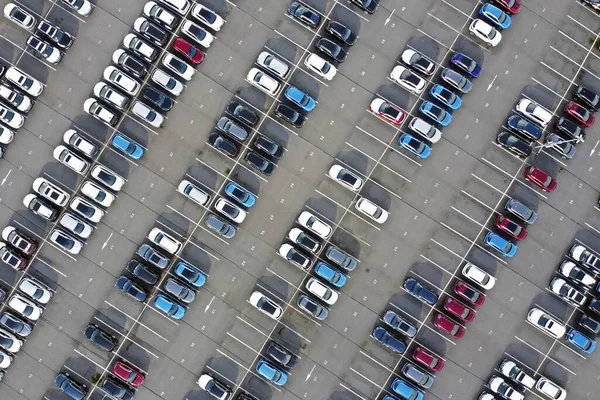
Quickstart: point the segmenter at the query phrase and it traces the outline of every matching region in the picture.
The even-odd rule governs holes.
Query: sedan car
[[[462,299],[467,301],[470,304],[477,307],[483,305],[485,301],[485,295],[464,282],[458,279],[452,288],[454,293]]]
[[[325,257],[329,260],[333,262],[341,267],[347,271],[351,271],[355,269],[358,264],[358,260],[353,257],[347,253],[341,250],[335,246],[330,244],[325,253]]]
[[[201,205],[206,205],[210,201],[211,197],[205,190],[203,190],[193,183],[186,179],[183,179],[179,184],[177,190],[184,195],[193,201]]]
[[[255,369],[258,375],[266,379],[270,382],[278,386],[283,386],[287,381],[288,377],[287,373],[269,362],[263,358],[261,358],[256,365]]]
[[[375,13],[378,7],[379,0],[351,0],[353,4],[354,4],[368,13],[371,14]]]
[[[112,56],[112,61],[118,66],[123,69],[123,71],[131,75],[136,78],[142,78],[148,73],[148,69],[145,63],[122,49],[116,49]]]
[[[504,209],[517,217],[522,221],[528,224],[533,224],[537,218],[537,214],[531,209],[515,199],[510,199],[505,205]]]
[[[312,29],[316,29],[321,21],[321,16],[315,11],[309,7],[302,3],[298,1],[292,1],[287,11],[291,16]]]
[[[49,237],[50,241],[62,249],[74,255],[79,254],[83,247],[84,243],[78,239],[58,229],[53,229]]]
[[[457,95],[453,92],[447,89],[443,85],[436,84],[430,89],[429,93],[432,97],[444,105],[452,109],[452,110],[456,110],[460,107],[462,103],[462,99]]]
[[[316,105],[316,101],[310,96],[294,86],[289,86],[284,93],[285,98],[306,112],[310,112],[314,109]]]
[[[305,232],[298,228],[292,228],[287,236],[291,241],[303,248],[314,254],[318,253],[321,249],[321,245],[319,241],[308,235]]]
[[[82,194],[89,198],[93,200],[98,204],[106,208],[111,206],[116,198],[114,195],[99,185],[91,181],[85,181],[80,190]]]
[[[183,245],[183,244],[172,236],[161,229],[155,227],[148,233],[147,238],[151,242],[169,253],[173,255],[179,253]]]
[[[420,387],[427,389],[431,388],[434,381],[434,377],[418,368],[413,364],[407,361],[404,365],[401,371],[402,375],[403,375],[410,380],[415,383]]]
[[[339,63],[343,63],[346,59],[348,54],[342,47],[333,41],[327,38],[322,38],[317,42],[316,47],[319,51],[335,61]]]
[[[35,301],[40,304],[46,304],[52,299],[53,293],[51,289],[47,286],[38,280],[31,277],[27,277],[23,278],[19,285],[19,290],[28,296]]]
[[[158,49],[141,39],[137,35],[130,33],[124,37],[123,42],[123,47],[144,60],[149,63],[151,63],[155,61],[159,54]]]
[[[481,73],[482,67],[469,57],[462,53],[456,52],[450,60],[452,64],[456,66],[460,69],[467,73],[474,78],[478,77]]]
[[[154,1],[150,1],[145,4],[143,9],[143,13],[145,16],[153,19],[166,27],[170,30],[175,30],[179,22],[179,18],[169,11],[164,8],[160,6]]]
[[[407,90],[413,93],[418,95],[422,93],[426,86],[426,81],[421,77],[407,68],[400,65],[396,65],[390,74],[390,79]]]
[[[169,316],[174,319],[182,319],[187,309],[186,307],[178,303],[170,297],[163,294],[158,294],[155,298],[153,303],[155,307]]]
[[[247,151],[246,156],[245,154],[244,159],[248,165],[257,170],[263,174],[268,176],[272,175],[275,170],[276,166],[275,164],[260,154],[256,152],[252,151]]]
[[[573,142],[569,142],[565,140],[561,137],[555,133],[550,133],[546,136],[545,141],[546,147],[552,148],[554,150],[563,158],[568,159],[572,159],[576,152],[576,148]]]
[[[332,80],[337,73],[337,69],[331,64],[319,56],[310,52],[309,55],[305,58],[304,63],[306,67],[314,72],[318,75],[326,80]]]
[[[552,113],[543,107],[538,104],[527,98],[522,98],[517,104],[515,108],[517,112],[518,112],[535,123],[545,128],[550,122],[552,118]]]
[[[465,265],[462,270],[462,275],[469,279],[478,285],[482,288],[486,290],[492,289],[495,284],[496,279],[478,267],[473,264],[468,262]]]
[[[22,337],[26,337],[30,335],[33,329],[32,325],[18,317],[17,317],[10,313],[4,312],[0,318],[0,325],[8,330],[13,333]]]
[[[11,67],[7,69],[5,76],[8,81],[13,84],[18,88],[24,91],[28,94],[35,97],[39,96],[43,91],[44,87],[42,83],[36,79],[27,74],[15,67]]]
[[[438,328],[442,330],[454,338],[458,339],[463,337],[465,333],[465,329],[461,326],[450,319],[444,315],[440,313],[436,313],[432,319],[432,323]]]
[[[318,218],[308,211],[303,211],[296,220],[302,226],[306,228],[316,234],[323,239],[327,239],[331,236],[332,232],[331,226],[322,221]]]
[[[152,81],[161,87],[174,96],[179,96],[182,92],[184,87],[181,83],[163,71],[159,69],[155,69],[151,76]]]
[[[595,286],[597,282],[595,278],[581,267],[580,267],[575,263],[571,261],[566,260],[561,263],[562,264],[558,267],[557,271],[563,276],[578,284],[589,288]]]
[[[500,364],[499,368],[500,372],[505,376],[517,382],[521,385],[528,388],[528,389],[532,389],[536,381],[536,380],[524,372],[511,360],[506,359]]]
[[[575,329],[570,329],[566,335],[565,340],[581,350],[587,354],[592,354],[596,347],[596,342],[592,339],[580,332]]]
[[[199,378],[197,382],[201,389],[202,389],[213,397],[220,400],[228,400],[232,397],[232,392],[229,387],[213,378],[210,374],[202,374]]]
[[[443,126],[447,126],[452,120],[452,115],[440,107],[429,101],[423,101],[420,106],[419,110],[422,114],[426,116],[435,122]]]
[[[320,300],[329,305],[333,305],[338,300],[339,294],[330,288],[319,280],[313,277],[311,277],[307,282],[305,286],[307,291],[316,297]]]
[[[35,53],[50,63],[56,65],[63,59],[63,55],[58,48],[49,43],[41,39],[36,36],[30,36],[26,42],[28,47],[32,49]]]
[[[498,394],[507,400],[524,400],[524,395],[516,389],[506,383],[506,382],[503,378],[496,375],[493,375],[488,381],[487,386],[489,389]]]
[[[4,16],[12,22],[25,29],[32,32],[34,28],[37,21],[35,17],[17,5],[13,3],[8,3],[4,8]]]
[[[371,337],[384,346],[396,353],[402,354],[407,350],[407,345],[401,340],[397,338],[382,327],[377,327],[372,331]]]
[[[318,261],[312,271],[318,276],[322,278],[336,287],[339,288],[343,287],[347,280],[346,275],[322,261]]]
[[[136,284],[135,282],[125,276],[122,276],[117,279],[115,286],[121,290],[121,291],[135,300],[139,302],[144,302],[148,295],[145,289]]]
[[[146,244],[142,244],[135,253],[138,255],[144,260],[162,270],[166,269],[168,267],[170,260],[162,254],[154,249],[150,246]]]
[[[143,382],[146,376],[134,367],[127,363],[123,361],[119,360],[115,364],[112,370],[113,374],[129,384],[134,387],[139,387]]]
[[[173,49],[184,56],[188,60],[196,65],[198,65],[203,61],[205,57],[205,53],[200,50],[194,46],[184,39],[178,37],[173,44]]]
[[[527,232],[526,228],[525,228],[506,217],[502,215],[499,215],[494,222],[494,226],[501,231],[507,234],[514,239],[518,241],[523,240],[527,236]]]
[[[548,379],[544,377],[540,377],[537,382],[535,387],[539,392],[543,394],[547,397],[554,400],[565,400],[567,397],[567,391]]]
[[[226,113],[234,117],[238,120],[248,125],[253,127],[257,125],[259,121],[258,115],[250,108],[237,101],[231,101],[225,109]]]
[[[407,133],[402,133],[398,140],[398,145],[404,148],[419,158],[424,159],[428,157],[431,153],[431,147],[423,141],[418,139]]]
[[[296,266],[304,270],[308,270],[312,263],[312,258],[308,256],[297,250],[289,244],[285,243],[280,246],[279,250],[279,254],[285,259],[289,261]]]
[[[152,126],[156,128],[160,128],[164,122],[164,116],[158,113],[151,108],[145,104],[139,101],[135,101],[131,110],[135,115]]]
[[[130,260],[127,265],[125,269],[127,271],[136,278],[141,281],[149,285],[153,285],[157,283],[160,277],[160,276],[153,271],[152,270],[136,260]]]
[[[67,396],[74,400],[83,400],[87,395],[88,391],[86,386],[78,383],[72,379],[68,373],[60,373],[55,379],[55,386],[62,392]]]
[[[450,313],[457,317],[464,322],[471,322],[475,317],[475,312],[461,303],[451,297],[447,296],[443,303],[443,308]]]
[[[494,47],[498,45],[501,41],[502,37],[501,33],[492,26],[485,21],[481,19],[474,19],[469,27],[469,32],[478,38],[488,45]]]
[[[283,309],[276,303],[261,292],[259,291],[254,291],[251,295],[249,299],[250,304],[266,315],[273,319],[277,320],[281,317],[283,313]]]
[[[572,259],[576,261],[585,267],[591,268],[594,271],[600,272],[600,259],[593,253],[585,247],[579,244],[574,244],[569,251],[568,256]]]
[[[194,4],[191,13],[192,16],[210,28],[215,31],[219,31],[221,29],[225,22],[222,17],[206,6],[199,4]]]
[[[349,46],[354,45],[358,39],[358,36],[349,28],[342,23],[338,21],[334,20],[330,20],[328,24],[325,29],[329,34],[337,38]]]
[[[34,194],[29,194],[24,197],[23,202],[24,206],[31,210],[34,214],[39,216],[51,222],[57,219],[58,211],[46,202]]]
[[[186,20],[183,24],[181,28],[181,32],[200,45],[205,48],[209,48],[212,43],[215,39],[213,35],[203,28],[189,20]]]
[[[539,187],[544,191],[551,192],[556,189],[557,185],[558,185],[557,181],[545,172],[540,169],[536,167],[531,166],[525,170],[524,174],[525,178]]]
[[[238,184],[234,182],[229,182],[225,187],[224,191],[225,195],[226,195],[234,200],[239,204],[246,208],[251,208],[255,204],[256,200],[256,196],[252,193]]]
[[[59,221],[60,226],[82,239],[86,239],[89,238],[94,229],[91,225],[72,214],[66,211],[61,217]]]
[[[281,87],[278,81],[267,74],[258,68],[252,67],[248,73],[246,79],[249,82],[254,86],[260,90],[272,96],[276,96],[278,93]]]
[[[553,278],[549,284],[549,289],[555,294],[567,302],[575,305],[581,307],[588,301],[584,293],[568,283],[562,278],[557,277]]]
[[[94,344],[103,350],[110,352],[114,350],[118,346],[118,341],[116,337],[102,329],[96,324],[89,324],[84,331],[84,335]]]
[[[186,263],[180,260],[175,267],[174,272],[177,276],[189,284],[196,288],[199,288],[203,286],[207,279],[207,276],[201,271],[195,267]]]
[[[345,187],[353,191],[359,191],[364,183],[363,179],[359,177],[351,171],[345,168],[338,164],[334,164],[329,170],[328,175],[335,181]]]
[[[512,15],[516,14],[519,10],[520,9],[520,5],[519,0],[494,0],[494,2],[504,9],[507,12]]]
[[[424,286],[414,278],[409,278],[404,281],[403,287],[407,292],[415,297],[421,301],[432,306],[438,301],[438,295],[432,290]]]
[[[95,7],[90,1],[86,0],[62,0],[63,3],[74,10],[78,14],[82,16],[88,17],[93,11]]]
[[[483,242],[490,247],[505,257],[511,258],[515,255],[518,249],[516,245],[503,238],[503,237],[497,234],[492,232],[488,232],[484,238]]]
[[[591,333],[595,337],[600,335],[600,323],[598,320],[591,317],[585,314],[581,314],[577,320],[577,325]]]
[[[564,107],[564,111],[586,127],[590,127],[594,124],[595,118],[593,114],[584,107],[573,101],[569,101]]]
[[[441,131],[431,124],[420,118],[416,117],[411,120],[407,127],[412,131],[420,135],[427,140],[432,143],[436,143],[440,140],[442,135]]]
[[[575,99],[580,101],[584,105],[593,112],[599,111],[600,107],[600,96],[593,90],[583,86],[579,86],[576,91],[573,95]]]
[[[479,15],[483,17],[494,25],[498,28],[504,30],[510,27],[512,21],[510,16],[499,8],[495,6],[491,3],[486,3],[479,9]]]
[[[418,346],[412,351],[411,355],[414,360],[423,365],[429,369],[437,372],[442,370],[444,366],[444,360],[427,350],[420,346]]]
[[[265,351],[266,355],[277,362],[279,364],[287,368],[293,368],[297,363],[298,358],[290,351],[281,345],[271,340]]]
[[[565,325],[560,322],[550,315],[544,311],[534,306],[528,313],[527,318],[528,321],[549,335],[557,339],[558,339],[564,336],[566,331]]]
[[[421,73],[429,77],[435,72],[435,63],[431,60],[420,53],[410,48],[403,51],[401,55],[401,60],[404,64]]]
[[[395,125],[400,125],[403,120],[404,120],[405,114],[403,110],[394,104],[381,98],[377,97],[373,99],[369,107],[370,111],[372,112],[384,120],[391,123]]]
[[[112,146],[134,160],[140,159],[144,153],[143,147],[131,139],[120,133],[116,133],[111,142]]]
[[[208,228],[220,235],[228,239],[230,239],[234,237],[237,231],[236,228],[219,217],[211,213],[209,213],[206,219],[205,224]]]
[[[0,241],[0,260],[7,265],[15,270],[20,271],[25,269],[28,265],[28,261],[17,253],[13,251],[8,247],[6,243]]]
[[[171,295],[176,299],[184,303],[191,303],[195,298],[195,292],[191,289],[177,280],[172,278],[168,278],[164,286],[164,290]]]
[[[1,237],[12,246],[18,250],[22,253],[29,256],[33,255],[37,249],[39,245],[37,241],[26,235],[13,226],[9,225],[2,230]]]
[[[279,118],[285,122],[290,124],[296,128],[301,129],[307,119],[301,114],[292,108],[283,103],[279,103],[276,108],[274,112],[275,116]]]
[[[564,117],[558,119],[555,125],[555,127],[559,132],[564,134],[570,139],[577,139],[575,143],[580,143],[584,141],[586,137],[586,134],[584,130],[580,125],[573,121]]]
[[[118,115],[100,102],[93,98],[89,98],[83,102],[83,110],[95,118],[111,126],[115,126],[119,119]]]
[[[88,220],[92,222],[97,223],[102,219],[105,214],[102,210],[86,200],[76,195],[72,201],[71,200],[70,207],[71,209]]]
[[[472,89],[472,85],[471,81],[462,75],[446,67],[441,74],[441,79],[462,93],[468,93]]]
[[[385,210],[365,197],[360,197],[355,203],[355,209],[379,224],[383,224],[389,217],[389,213]]]
[[[134,22],[133,27],[135,31],[139,33],[146,38],[152,41],[156,46],[162,47],[166,44],[170,36],[165,30],[161,28],[157,25],[151,22],[146,18],[142,17],[138,17]]]
[[[162,64],[180,77],[188,81],[193,77],[196,72],[192,67],[179,58],[167,52],[162,58]]]
[[[43,311],[43,309],[32,301],[23,296],[19,294],[14,294],[8,301],[7,305],[20,315],[26,318],[31,321],[35,321],[39,319]]]
[[[400,316],[395,312],[391,310],[387,310],[383,316],[382,321],[397,331],[410,338],[414,337],[417,332],[417,328],[410,322],[406,319]]]

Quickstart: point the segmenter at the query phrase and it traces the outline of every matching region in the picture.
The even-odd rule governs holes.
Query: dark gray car
[[[247,130],[228,117],[222,116],[217,123],[216,128],[225,133],[226,133],[243,142],[248,139],[248,134]]]
[[[207,218],[205,222],[206,226],[220,235],[224,237],[229,239],[234,237],[236,233],[236,228],[215,215],[213,214],[208,214]]]
[[[139,248],[136,253],[142,258],[146,261],[159,268],[163,269],[167,268],[170,261],[169,259],[157,251],[147,244],[142,244]]]
[[[9,313],[5,312],[0,318],[0,324],[7,329],[13,333],[18,335],[22,337],[28,336],[32,331],[32,326],[28,323],[21,319]]]
[[[168,278],[163,289],[167,292],[172,295],[177,299],[185,303],[191,303],[195,298],[195,292],[183,284],[172,278]]]
[[[520,202],[514,199],[510,199],[505,206],[505,210],[511,213],[527,224],[533,224],[537,218],[537,214],[531,209]]]
[[[326,252],[326,256],[327,258],[343,268],[348,271],[351,271],[355,269],[358,263],[356,259],[345,252],[334,246],[330,245]]]
[[[425,389],[429,389],[432,385],[434,381],[434,377],[418,368],[411,363],[406,363],[402,369],[402,374],[409,379],[421,387]]]

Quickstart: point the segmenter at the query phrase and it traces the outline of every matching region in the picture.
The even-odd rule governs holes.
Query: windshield
[[[238,199],[243,202],[246,202],[249,198],[249,194],[237,188],[234,188],[232,192],[232,195]]]
[[[103,171],[100,171],[98,174],[98,178],[104,182],[110,185],[112,185],[116,182],[116,178],[114,176]]]
[[[321,69],[321,71],[325,74],[329,72],[331,67],[331,66],[328,62],[324,63]]]
[[[494,29],[492,29],[488,35],[489,38],[491,39],[495,38],[498,32]]]
[[[200,10],[200,14],[207,22],[211,24],[215,22],[216,20],[216,15],[209,11],[205,9]]]

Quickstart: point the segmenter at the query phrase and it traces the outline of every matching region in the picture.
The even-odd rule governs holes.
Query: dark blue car
[[[481,74],[482,69],[480,65],[479,65],[473,60],[467,56],[462,53],[455,53],[451,59],[452,64],[453,64],[470,75],[475,78]]]
[[[402,354],[406,351],[407,347],[405,343],[398,339],[388,332],[385,328],[381,327],[376,327],[373,332],[371,336],[381,344],[395,352]]]
[[[542,135],[542,129],[537,125],[533,123],[527,119],[517,114],[513,114],[508,118],[507,123],[508,127],[525,138],[530,141],[536,141],[540,139]]]
[[[84,386],[79,384],[70,378],[68,374],[61,373],[56,377],[55,382],[56,387],[72,399],[76,400],[80,400],[84,399],[87,394],[87,390]]]
[[[226,185],[225,190],[225,194],[229,197],[233,199],[241,205],[247,208],[251,208],[255,204],[256,198],[253,194],[244,188],[233,182],[231,182]]]
[[[436,293],[432,290],[424,286],[414,278],[409,278],[405,280],[403,285],[404,289],[409,293],[420,300],[430,305],[434,305],[438,301],[438,297]]]
[[[125,276],[121,276],[116,282],[116,286],[124,293],[128,295],[137,301],[142,302],[146,299],[147,295],[146,291],[133,282],[133,281]]]
[[[300,2],[296,1],[292,1],[292,2],[288,8],[288,14],[299,21],[303,24],[313,29],[317,28],[320,22],[321,18],[319,14],[314,11],[310,8]]]

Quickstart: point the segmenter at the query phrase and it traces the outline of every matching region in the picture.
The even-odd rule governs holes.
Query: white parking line
[[[368,400],[367,398],[362,396],[357,393],[352,389],[345,385],[341,382],[340,381],[339,385],[354,395],[362,400]]]
[[[350,210],[350,205],[351,207],[353,203],[354,205],[354,201],[351,202],[348,207],[344,207],[343,205],[326,195],[322,192],[317,189],[315,189],[315,193],[316,192],[327,199],[343,209],[345,208],[345,209],[353,215],[360,219],[375,229],[379,231],[381,231],[381,229],[373,224],[366,220],[356,213]]]
[[[125,312],[109,302],[105,300],[104,303],[108,305],[118,311],[125,316],[138,324],[154,334],[161,339],[167,342],[169,342],[169,340],[164,337],[153,330],[146,325],[142,323],[137,319],[131,316]]]
[[[560,366],[565,370],[575,376],[577,375],[576,373],[571,370],[567,368],[559,362],[551,357],[547,356],[546,354],[542,352],[532,345],[517,336],[513,336],[522,343],[526,345],[546,358],[551,360],[556,364]]]
[[[278,391],[279,392],[281,392],[281,390],[270,382],[266,380],[265,379],[265,378],[251,370],[251,366],[250,368],[246,367],[238,361],[224,352],[219,349],[216,349],[216,351],[233,362],[238,365],[242,368],[246,370],[246,375],[245,373],[244,377],[240,383],[241,384],[247,375],[247,373],[250,373],[258,378],[262,380],[266,383],[272,388]],[[258,352],[256,358],[257,358],[261,355]],[[253,362],[251,365],[255,364]]]
[[[401,200],[403,198],[397,194],[371,178],[370,181],[371,182],[376,185],[385,190],[397,198]],[[343,161],[336,157],[335,160],[340,163],[344,165],[347,168],[352,170],[357,174],[361,176],[365,181],[366,176]],[[331,179],[331,178],[328,174],[324,174],[327,175],[325,176]]]
[[[391,146],[362,128],[358,126],[355,126],[357,129],[371,137],[379,142],[384,145],[389,149],[394,152],[399,154],[413,163],[419,166],[419,167],[423,167],[422,166],[421,164],[397,149]],[[392,140],[392,141],[396,141],[395,137],[396,135],[395,134]],[[397,132],[400,132],[400,129],[396,126]]]
[[[482,201],[478,199],[464,190],[461,190],[461,192],[473,200],[485,207],[489,210],[495,213],[496,212],[493,208],[486,204]]]
[[[411,183],[411,180],[405,177],[396,171],[392,169],[384,164],[379,163],[376,159],[372,157],[358,148],[354,146],[348,142],[345,142],[345,144],[370,159],[376,162],[375,166],[379,165],[383,167],[394,174],[408,182]]]

